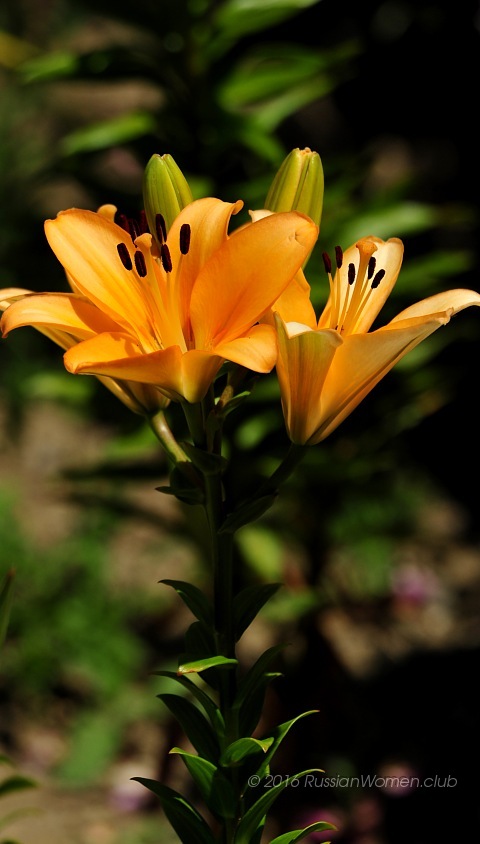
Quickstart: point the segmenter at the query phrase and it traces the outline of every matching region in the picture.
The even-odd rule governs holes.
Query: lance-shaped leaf
[[[262,766],[257,772],[258,775],[263,776],[267,773],[269,765],[278,748],[290,730],[292,726],[305,717],[315,714],[318,714],[318,710],[309,710],[288,721],[281,724],[276,727],[273,732],[273,741],[264,760],[262,760]]]
[[[179,443],[196,468],[200,470],[205,475],[217,475],[222,473],[226,469],[227,461],[223,456],[211,453],[197,447],[188,442]]]
[[[159,797],[164,813],[183,844],[215,844],[215,840],[203,817],[199,813],[181,794],[154,780],[134,776],[133,780],[137,781],[143,785]]]
[[[231,668],[237,665],[238,660],[221,656],[213,656],[180,665],[178,670],[179,674],[200,673],[208,669],[215,668]]]
[[[276,498],[276,494],[271,494],[245,502],[232,513],[227,516],[219,531],[220,534],[230,533],[234,533],[240,528],[260,518],[275,502]]]
[[[219,754],[219,747],[217,738],[210,724],[198,708],[190,701],[177,695],[171,694],[161,694],[157,696],[167,706],[182,728],[192,744],[200,755],[211,761],[217,761]]]
[[[3,797],[14,792],[30,788],[36,787],[36,782],[29,778],[19,775],[13,775],[0,782],[0,797]]]
[[[224,733],[225,727],[224,720],[219,708],[206,692],[188,678],[188,677],[169,671],[164,670],[153,673],[156,675],[168,678],[180,684],[190,692],[197,700],[203,708],[208,717],[217,736],[221,739]]]
[[[180,755],[189,772],[196,784],[204,801],[208,807],[218,818],[233,818],[236,814],[236,803],[235,796],[232,786],[216,765],[205,759],[175,747],[169,752]]]
[[[293,782],[311,773],[323,773],[322,769],[308,769],[286,778],[282,782],[265,792],[248,810],[243,817],[237,829],[233,844],[251,844],[255,837],[255,833],[263,824],[266,814],[281,792]]]
[[[235,635],[237,642],[263,607],[278,590],[282,584],[278,583],[272,583],[270,584],[253,585],[245,588],[235,597],[233,606]]]
[[[277,645],[269,649],[263,654],[259,658],[249,670],[239,685],[238,692],[232,708],[237,712],[241,734],[248,735],[253,731],[259,719],[266,687],[269,682],[275,677],[282,676],[278,673],[267,672],[268,667],[277,654],[283,650],[284,645]]]
[[[168,579],[163,579],[161,583],[171,587],[175,590],[196,618],[208,627],[213,626],[213,611],[210,603],[202,591],[192,584],[184,581]]]
[[[243,762],[246,758],[261,753],[265,754],[273,742],[273,738],[269,737],[265,739],[258,739],[249,737],[245,737],[235,741],[226,748],[221,757],[220,762],[223,766],[229,766],[233,767],[238,765]]]
[[[310,834],[316,831],[321,831],[336,830],[336,827],[330,823],[320,821],[322,822],[316,822],[303,829],[294,830],[283,834],[271,840],[269,844],[294,844],[310,836]],[[330,842],[326,842],[326,844],[330,844]]]

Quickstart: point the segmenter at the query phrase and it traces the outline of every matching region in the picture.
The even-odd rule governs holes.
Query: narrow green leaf
[[[13,596],[13,588],[14,572],[12,568],[7,573],[4,579],[0,592],[0,649],[3,644],[5,638],[9,620]]]
[[[216,735],[220,738],[223,736],[225,727],[224,720],[219,708],[206,692],[198,686],[187,677],[170,671],[159,671],[153,673],[156,675],[166,677],[179,683],[191,693],[198,701],[203,708],[209,718]]]
[[[275,502],[277,497],[276,493],[274,493],[243,503],[236,511],[228,515],[222,525],[219,531],[220,534],[231,533],[235,533],[239,528],[252,522],[259,518],[272,507]]]
[[[264,819],[268,811],[282,791],[294,781],[299,779],[311,773],[323,773],[322,769],[308,769],[286,778],[280,783],[267,791],[246,812],[239,825],[234,840],[234,844],[251,844],[253,837],[259,826],[263,824]]]
[[[159,582],[173,588],[178,594],[197,619],[202,622],[208,627],[213,626],[213,611],[210,603],[203,592],[191,583],[178,580],[166,579]]]
[[[190,774],[194,780],[208,808],[220,818],[233,818],[236,814],[236,804],[235,795],[231,784],[214,764],[207,760],[178,748],[174,748],[169,752],[180,755]]]
[[[178,674],[199,673],[211,668],[232,668],[238,664],[238,660],[219,656],[214,656],[212,657],[206,657],[202,659],[186,663],[179,666],[178,670]]]
[[[195,446],[188,442],[181,442],[180,445],[195,466],[205,475],[212,475],[221,474],[224,470],[227,464],[226,460],[223,456],[207,452]]]
[[[237,740],[228,746],[223,753],[220,760],[220,764],[224,766],[235,766],[239,764],[246,758],[259,753],[265,754],[273,742],[274,738],[258,739],[248,737]]]
[[[336,830],[336,827],[327,822],[316,822],[303,829],[294,830],[290,832],[281,835],[270,841],[270,844],[294,844],[309,836],[312,832],[319,831]]]
[[[125,143],[143,136],[155,129],[155,119],[150,113],[141,111],[124,114],[89,125],[72,132],[64,137],[61,144],[61,152],[66,156],[105,149],[115,145]]]
[[[9,777],[0,783],[0,797],[3,797],[11,793],[30,788],[36,787],[35,781],[26,777],[19,775],[14,775]]]
[[[140,777],[131,778],[139,782],[159,797],[164,813],[183,844],[215,844],[215,840],[203,817],[198,812],[181,794],[154,780]]]
[[[262,683],[268,667],[275,657],[284,649],[285,645],[281,644],[272,647],[263,653],[249,670],[239,685],[238,692],[234,704],[234,708],[239,710],[244,702],[255,690],[258,685]]]
[[[216,653],[216,646],[213,634],[212,629],[207,627],[203,622],[195,621],[190,626],[186,632],[184,640],[185,644],[185,653],[181,656],[179,661],[180,665],[185,662],[189,663],[209,658]]]
[[[192,744],[201,756],[213,762],[217,762],[219,755],[219,747],[217,737],[210,724],[197,706],[187,699],[174,694],[161,694],[156,696],[167,706],[182,728]]]
[[[255,730],[261,718],[263,709],[267,686],[275,679],[283,675],[278,672],[266,672],[259,681],[255,689],[246,698],[242,705],[238,716],[239,730],[243,735],[251,735]]]
[[[313,714],[318,714],[318,710],[311,710],[300,714],[294,718],[277,726],[274,730],[272,735],[273,741],[265,757],[262,761],[260,768],[256,772],[257,776],[264,777],[268,772],[270,763],[278,748],[290,730],[293,725],[303,718]]]
[[[237,642],[263,607],[282,585],[279,583],[273,583],[269,584],[253,585],[245,588],[235,597],[233,606],[235,635]]]

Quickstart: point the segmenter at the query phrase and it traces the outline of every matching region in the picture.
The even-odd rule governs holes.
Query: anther
[[[166,225],[165,220],[162,214],[158,213],[155,216],[155,226],[157,238],[160,244],[166,241],[167,237]]]
[[[327,274],[331,274],[332,266],[331,260],[330,257],[327,252],[323,252],[322,254],[325,270]]]
[[[117,250],[121,261],[126,270],[132,270],[132,263],[130,255],[127,247],[125,243],[121,242],[122,243],[117,244]]]
[[[181,225],[180,232],[180,250],[183,255],[185,255],[189,252],[191,233],[191,229],[190,224],[186,223]]]
[[[164,242],[161,246],[161,258],[163,266],[166,272],[172,272],[172,263],[169,248]]]
[[[371,285],[371,289],[373,289],[377,288],[385,275],[385,271],[386,270],[382,269],[377,272],[372,281]]]
[[[122,213],[118,213],[117,215],[117,219],[118,225],[130,234],[129,222],[127,217],[126,215]]]
[[[338,269],[340,269],[342,265],[343,261],[343,252],[340,246],[336,246],[335,248],[336,264]]]
[[[368,266],[367,277],[369,281],[373,276],[375,271],[376,263],[376,258],[373,256],[371,256],[368,263]]]
[[[143,253],[140,251],[136,251],[134,255],[135,268],[137,272],[140,277],[145,277],[147,274],[147,269],[145,259]]]
[[[133,242],[134,242],[141,232],[137,221],[132,218],[129,218],[128,223],[129,227],[129,231]]]
[[[147,233],[149,232],[149,228],[146,214],[145,210],[142,209],[140,212],[139,219],[140,230],[141,234]]]
[[[348,282],[351,286],[354,282],[356,273],[355,266],[353,263],[349,263],[348,268]]]

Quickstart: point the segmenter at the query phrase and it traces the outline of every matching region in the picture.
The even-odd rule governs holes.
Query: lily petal
[[[432,314],[444,311],[449,313],[453,316],[465,308],[476,305],[480,305],[480,294],[474,291],[466,289],[456,289],[435,294],[407,308],[395,317],[388,325],[392,325],[404,320],[419,317],[426,317]]]
[[[89,211],[71,209],[60,213],[55,220],[47,220],[45,224],[46,235],[52,249],[72,280],[74,289],[79,291],[128,331],[134,330],[145,321],[145,300],[135,272],[127,270],[118,256],[117,245],[122,243],[132,257],[135,250],[130,236],[120,227],[102,215]]]
[[[223,244],[204,266],[198,277],[192,293],[191,304],[191,320],[197,347],[209,348],[230,340],[244,333],[276,301],[300,267],[313,246],[318,234],[318,229],[309,217],[293,212],[287,212],[269,216],[247,226]]]
[[[215,353],[225,359],[256,372],[263,373],[270,372],[274,367],[277,355],[277,350],[274,330],[271,326],[263,324],[254,326],[244,336],[219,345],[215,347]]]
[[[119,331],[120,327],[108,316],[82,297],[73,294],[61,293],[55,294],[29,294],[11,304],[5,312],[1,320],[1,328],[5,337],[13,329],[28,325],[35,327],[47,326],[56,329],[67,332],[81,340],[106,331],[112,332]]]
[[[209,353],[195,350],[184,354],[178,346],[171,346],[165,349],[145,354],[131,336],[123,333],[104,333],[82,342],[67,351],[64,357],[65,366],[70,372],[106,376],[113,378],[157,386],[165,395],[175,400],[200,401],[205,395],[212,380],[223,363],[223,359]]]
[[[296,444],[306,444],[315,433],[321,418],[322,398],[322,390],[333,359],[343,342],[339,334],[331,329],[313,331],[307,328],[298,332],[295,326],[293,337],[289,335],[289,328],[277,314],[276,321],[278,336],[278,347],[277,374],[281,391],[283,410],[287,429],[290,439]]]
[[[337,349],[324,384],[317,430],[309,440],[309,444],[315,444],[327,437],[355,408],[400,359],[441,326],[449,322],[449,315],[439,313],[428,318],[413,319],[403,323],[403,327],[388,326],[371,333],[345,336],[343,345]]]

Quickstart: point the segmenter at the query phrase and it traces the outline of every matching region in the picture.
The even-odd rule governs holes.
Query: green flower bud
[[[268,192],[265,202],[265,208],[274,212],[297,211],[307,214],[319,227],[322,213],[324,188],[324,178],[321,160],[319,155],[307,148],[301,150],[297,148],[291,151],[282,164],[276,175]]]
[[[170,154],[161,155],[155,153],[150,159],[145,169],[143,183],[143,192],[144,206],[150,230],[158,242],[162,237],[160,233],[163,228],[167,232],[175,219],[183,208],[193,201],[191,190],[182,172]],[[159,221],[159,214],[163,220],[164,226]]]

